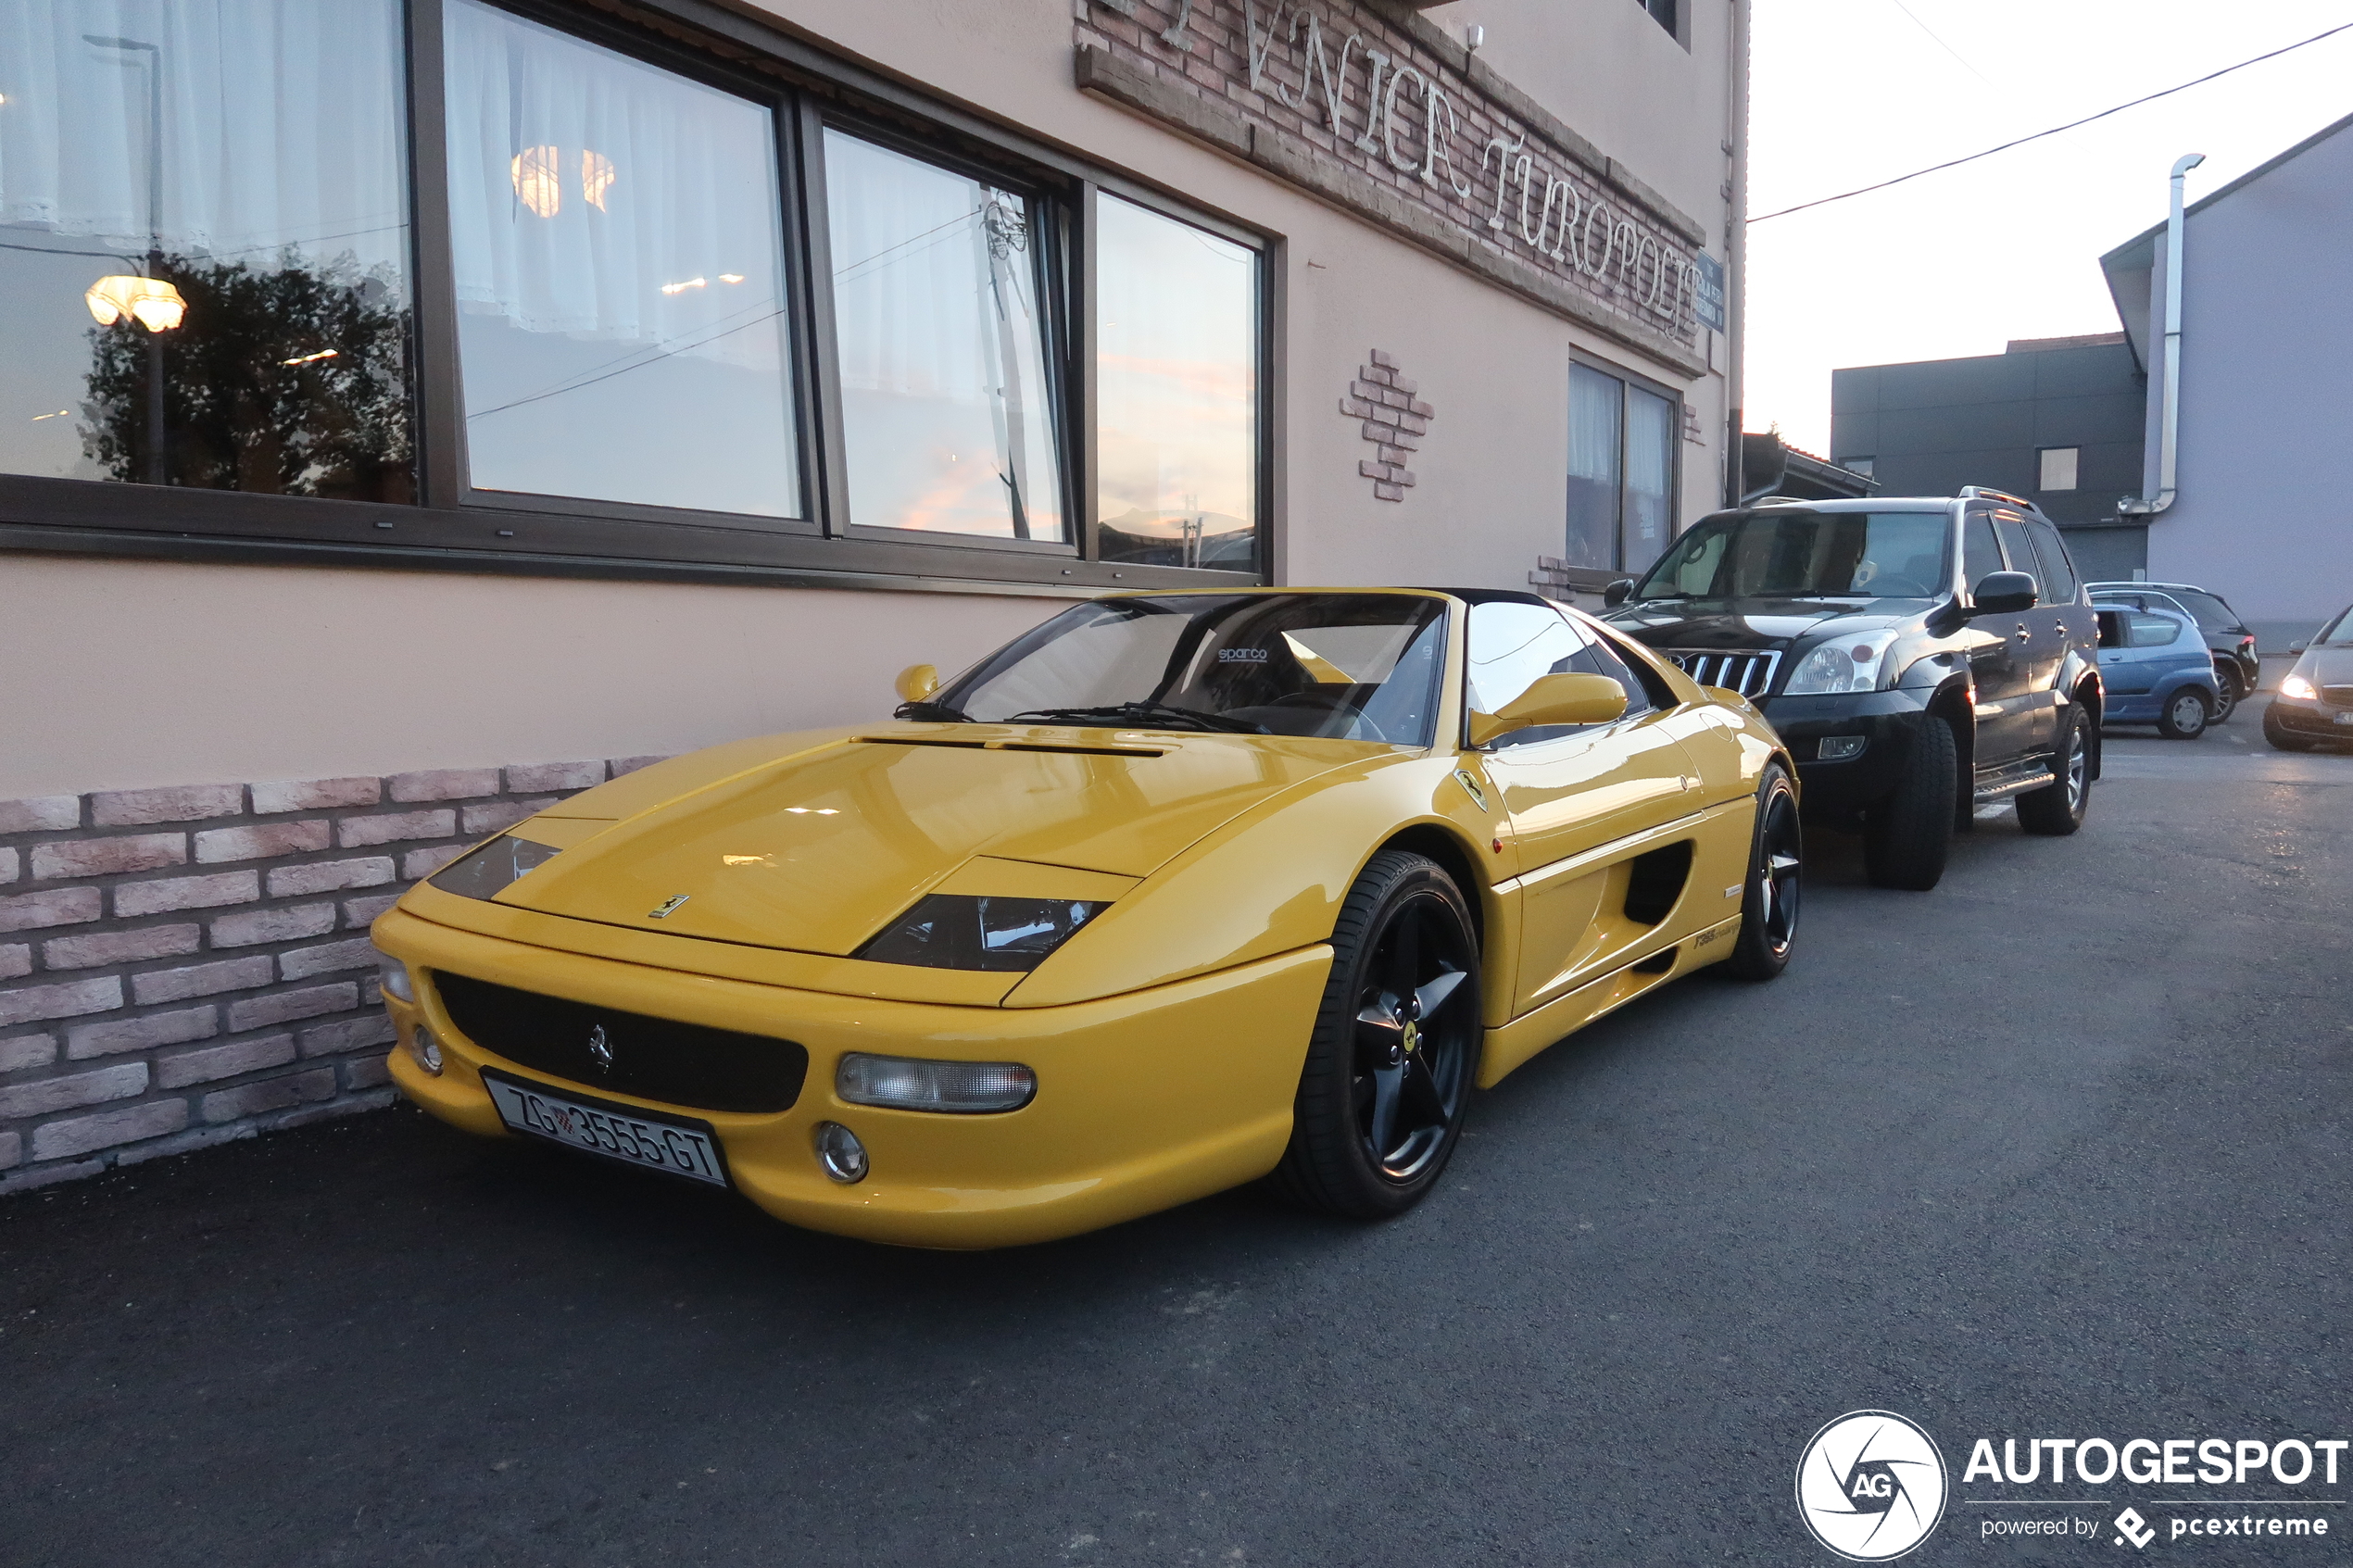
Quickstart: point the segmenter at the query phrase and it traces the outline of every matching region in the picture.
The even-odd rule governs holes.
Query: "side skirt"
[[[1487,1030],[1477,1083],[1480,1088],[1492,1087],[1513,1070],[1561,1039],[1640,996],[1676,978],[1730,956],[1742,917],[1737,914],[1673,943],[1660,942],[1650,952],[1635,954],[1631,961],[1505,1024]],[[1671,962],[1660,968],[1655,960],[1671,953]]]

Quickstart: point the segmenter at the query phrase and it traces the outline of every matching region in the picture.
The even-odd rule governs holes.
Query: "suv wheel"
[[[2214,724],[2228,723],[2245,696],[2240,675],[2235,668],[2217,668],[2218,696],[2209,721]]]
[[[2184,687],[2169,699],[2159,712],[2157,726],[2160,735],[2170,740],[2188,741],[2200,738],[2210,722],[2210,709],[2206,696],[2193,687]]]
[[[2057,746],[2054,758],[2055,782],[2049,785],[2017,797],[2016,809],[2020,826],[2026,833],[2052,836],[2070,835],[2080,828],[2086,813],[2091,778],[2090,752],[2081,709],[2070,708],[2062,711]]]
[[[1945,868],[1957,809],[1957,746],[1950,726],[1931,716],[1913,734],[1910,754],[1891,794],[1867,810],[1864,835],[1867,874],[1873,884],[1891,889],[1927,891],[1937,885]]]

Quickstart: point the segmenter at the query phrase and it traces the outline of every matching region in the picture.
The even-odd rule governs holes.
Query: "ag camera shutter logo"
[[[1850,1562],[1877,1562],[1899,1558],[1926,1539],[1942,1518],[1948,1496],[1948,1474],[1941,1454],[1926,1432],[1910,1420],[1889,1411],[1866,1410],[1843,1414],[1818,1430],[1806,1447],[1797,1469],[1794,1492],[1801,1517],[1821,1546]]]

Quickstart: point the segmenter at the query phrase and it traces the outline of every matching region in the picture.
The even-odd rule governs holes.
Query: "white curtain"
[[[387,0],[0,0],[0,223],[94,239],[129,253],[145,252],[154,235],[169,252],[269,257],[289,245],[329,257],[349,251],[364,265],[402,264],[408,203],[399,6]],[[150,202],[159,157],[160,204]],[[159,84],[161,114],[150,111]]]
[[[775,361],[777,332],[759,329],[782,312],[774,119],[767,108],[469,0],[450,0],[445,11],[450,201],[458,295],[462,309],[503,317],[523,331],[605,340],[659,340],[698,357],[764,367]]]
[[[1637,389],[1629,389],[1626,454],[1627,515],[1624,568],[1636,571],[1649,566],[1667,544],[1673,465],[1677,435],[1675,405],[1667,399]]]

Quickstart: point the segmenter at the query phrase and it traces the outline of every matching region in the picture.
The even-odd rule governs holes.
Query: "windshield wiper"
[[[914,701],[902,704],[894,710],[894,719],[921,721],[976,722],[970,715],[953,707],[927,701]]]
[[[1058,708],[1027,710],[1011,715],[1006,722],[1033,719],[1051,722],[1132,724],[1140,727],[1193,727],[1211,732],[1266,734],[1273,732],[1252,721],[1205,713],[1150,699],[1095,707]]]

